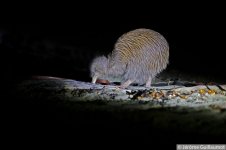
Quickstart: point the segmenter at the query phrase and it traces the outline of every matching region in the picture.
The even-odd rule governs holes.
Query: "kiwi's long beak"
[[[96,74],[94,77],[93,75],[92,82],[92,83],[96,83],[96,81],[98,77]]]

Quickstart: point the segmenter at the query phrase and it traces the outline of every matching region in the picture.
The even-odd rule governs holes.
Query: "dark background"
[[[224,70],[226,66],[224,53],[225,49],[225,24],[224,22],[225,14],[220,4],[208,4],[204,3],[199,5],[195,4],[184,4],[172,7],[152,8],[146,9],[146,11],[141,11],[132,9],[117,13],[111,12],[111,14],[104,11],[98,11],[92,10],[89,12],[83,11],[73,12],[73,9],[58,16],[60,13],[53,15],[47,15],[41,19],[36,20],[36,22],[30,21],[23,22],[17,21],[11,24],[5,23],[0,25],[1,41],[0,45],[2,54],[1,59],[4,70],[3,72],[6,78],[11,81],[15,79],[18,80],[26,78],[32,75],[42,75],[57,76],[86,81],[90,81],[89,74],[89,64],[94,57],[102,54],[106,55],[111,52],[118,37],[124,33],[137,28],[149,28],[157,31],[163,35],[168,41],[170,48],[170,63],[167,69],[174,69],[185,72],[201,74],[205,76],[213,76],[217,78],[223,78],[226,74]]]
[[[159,4],[145,3],[140,7],[136,1],[136,7],[131,7],[126,5],[119,8],[114,5],[112,10],[109,11],[107,6],[103,10],[86,3],[93,9],[81,7],[75,4],[68,8],[64,8],[58,7],[56,12],[51,10],[50,13],[40,13],[41,9],[35,14],[30,14],[30,10],[24,13],[29,16],[22,19],[20,14],[14,21],[11,17],[7,18],[12,22],[6,21],[0,21],[0,48],[1,52],[0,59],[3,78],[2,82],[5,89],[11,90],[12,86],[34,75],[40,75],[55,76],[84,81],[91,81],[89,74],[89,66],[92,59],[98,55],[110,53],[117,38],[124,33],[137,28],[149,28],[159,32],[167,39],[170,47],[170,63],[167,69],[174,69],[180,72],[200,74],[206,76],[211,76],[225,81],[225,70],[226,66],[225,59],[225,9],[223,4],[200,2],[200,4],[194,3],[178,3],[169,5],[164,2]],[[55,121],[51,122],[52,117],[41,118],[47,114],[40,114],[39,107],[32,111],[33,108],[28,105],[22,106],[24,102],[18,106],[18,101],[15,106],[9,105],[8,110],[12,111],[10,117],[7,117],[11,134],[18,133],[16,139],[26,131],[30,133],[27,138],[39,135],[38,129],[42,130],[41,134],[45,135],[45,127],[39,127],[40,124],[47,125],[53,135],[58,135],[59,130],[66,134],[64,129],[68,125],[57,125],[54,129]],[[87,131],[93,130],[100,134],[95,129],[86,124]],[[86,120],[85,115],[77,114],[77,117]],[[34,120],[33,126],[29,126],[30,119]],[[158,140],[168,141],[164,136]],[[34,125],[38,117],[39,125]],[[15,11],[12,15],[17,15],[19,11]],[[74,129],[70,126],[66,133],[70,133],[69,129]],[[121,3],[117,3],[116,6],[121,6]],[[204,141],[206,138],[195,141]],[[191,135],[190,141],[195,137]],[[48,108],[43,112],[49,112]],[[82,139],[87,140],[87,136]],[[152,137],[156,141],[159,139]],[[15,128],[14,124],[19,125]],[[80,132],[79,136],[84,134]],[[174,139],[180,139],[179,136]],[[96,138],[94,134],[92,138]],[[94,119],[93,123],[96,123]]]

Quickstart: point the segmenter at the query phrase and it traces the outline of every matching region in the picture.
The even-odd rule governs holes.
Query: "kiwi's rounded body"
[[[168,44],[166,40],[162,35],[155,31],[148,29],[138,29],[131,31],[124,34],[115,42],[114,48],[111,54],[110,53],[104,62],[103,59],[96,60],[92,66],[91,70],[95,70],[96,64],[103,65],[103,71],[99,76],[109,80],[116,78],[121,80],[121,82],[125,82],[129,80],[136,83],[141,84],[146,83],[155,77],[159,73],[166,68],[169,61],[169,48]]]

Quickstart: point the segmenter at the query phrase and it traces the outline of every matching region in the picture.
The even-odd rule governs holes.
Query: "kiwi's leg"
[[[119,87],[125,89],[123,88],[127,88],[130,84],[134,82],[134,80],[129,80],[131,79],[128,80],[119,86]]]
[[[152,79],[153,78],[149,77],[146,83],[145,87],[150,88],[151,87],[151,83]]]

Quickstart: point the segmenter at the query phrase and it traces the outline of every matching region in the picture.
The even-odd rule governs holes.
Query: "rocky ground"
[[[121,139],[139,139],[156,142],[162,141],[164,143],[197,142],[207,143],[212,142],[223,142],[226,138],[226,85],[220,84],[204,84],[200,85],[195,82],[178,80],[175,83],[156,80],[152,87],[148,89],[141,86],[131,86],[125,89],[121,89],[113,84],[109,85],[93,84],[69,79],[42,77],[36,78],[24,81],[17,85],[16,91],[12,92],[16,99],[22,101],[12,108],[19,111],[18,107],[23,108],[22,114],[16,117],[26,122],[28,121],[30,125],[37,125],[49,130],[52,134],[53,127],[58,129],[57,132],[63,127],[80,137],[84,135],[94,138],[98,135],[108,138],[116,136]]]

